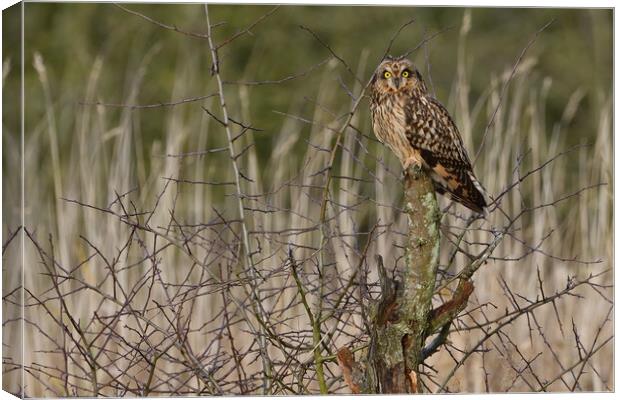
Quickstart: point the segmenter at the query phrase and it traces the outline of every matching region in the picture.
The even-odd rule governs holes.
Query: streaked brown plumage
[[[484,189],[475,176],[457,127],[444,106],[429,94],[421,75],[412,62],[404,58],[396,58],[388,57],[379,65],[372,79],[371,110],[374,133],[378,139],[389,147],[399,159],[405,170],[414,163],[420,166],[430,174],[437,192],[444,194],[474,211],[482,214],[487,205]]]

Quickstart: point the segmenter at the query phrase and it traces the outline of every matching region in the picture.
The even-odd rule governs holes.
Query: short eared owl
[[[457,127],[443,105],[429,94],[421,75],[412,62],[402,57],[398,58],[387,57],[378,67],[372,79],[371,111],[374,132],[378,139],[394,152],[406,171],[412,164],[417,164],[427,171],[433,180],[436,191],[449,197],[476,212],[482,213],[487,205],[485,198],[485,191],[475,176]]]

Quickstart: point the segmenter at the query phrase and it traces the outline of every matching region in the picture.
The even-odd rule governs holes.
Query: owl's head
[[[411,61],[403,57],[394,58],[388,55],[380,64],[377,68],[373,77],[371,84],[374,90],[383,93],[409,92],[414,89],[426,92],[426,87],[420,73],[415,67]]]

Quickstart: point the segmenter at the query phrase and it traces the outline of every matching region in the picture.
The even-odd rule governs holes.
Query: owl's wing
[[[418,149],[426,167],[430,172],[437,191],[443,194],[447,194],[450,198],[477,212],[482,213],[487,205],[485,197],[485,190],[475,176],[464,145],[456,126],[446,109],[436,100],[430,97],[415,98],[407,104],[405,112],[407,121],[406,132],[407,138],[412,146]]]

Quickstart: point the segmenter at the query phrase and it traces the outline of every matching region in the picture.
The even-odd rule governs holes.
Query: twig
[[[163,102],[151,104],[129,104],[117,103],[95,102],[78,102],[78,104],[85,106],[101,106],[119,108],[142,109],[151,109],[165,107],[172,107],[183,104],[190,103],[206,99],[216,96],[218,94],[211,94],[207,95],[188,98],[183,99],[169,102]]]
[[[412,18],[406,22],[399,27],[397,31],[393,34],[383,55],[381,58],[381,60],[385,59],[386,56],[388,56],[392,48],[393,44],[403,30],[408,26],[414,23],[416,18]]]
[[[272,374],[271,363],[267,352],[264,328],[265,314],[262,308],[261,301],[255,287],[261,274],[257,271],[252,258],[253,253],[251,248],[246,221],[243,201],[244,195],[241,187],[240,178],[241,174],[237,164],[232,139],[232,133],[230,129],[228,114],[223,88],[222,80],[220,76],[219,63],[217,52],[218,47],[214,45],[211,35],[211,29],[208,5],[205,4],[205,12],[209,37],[208,40],[212,61],[212,70],[215,76],[217,83],[221,109],[223,115],[222,120],[228,141],[230,158],[234,173],[236,190],[238,197],[238,209],[241,222],[243,243],[247,267],[254,282],[250,285],[253,298],[252,306],[259,321],[262,320],[261,325],[261,334],[259,338],[261,357],[265,374],[263,381],[263,394],[266,394],[270,384],[268,376]],[[234,36],[231,40],[239,36]]]
[[[179,28],[173,25],[168,25],[164,23],[158,21],[141,13],[129,9],[117,3],[113,4],[119,8],[129,13],[137,16],[144,19],[153,24],[162,28],[170,30],[192,37],[200,39],[209,39],[209,34],[196,33],[187,31]]]
[[[289,245],[288,256],[293,277],[296,283],[298,292],[312,328],[313,348],[313,352],[317,376],[319,387],[321,394],[327,394],[328,392],[324,374],[322,357],[319,345],[322,341],[321,328],[321,322],[314,316],[306,298],[306,294],[302,283],[297,272],[297,266],[292,249]]]
[[[287,76],[283,78],[275,80],[244,81],[223,81],[223,84],[230,84],[250,86],[255,86],[275,84],[279,84],[287,82],[307,75],[331,60],[334,57],[329,57],[325,59],[305,70],[295,74]]]
[[[453,26],[439,30],[431,35],[426,37],[417,45],[403,54],[402,57],[408,57],[409,55],[417,50],[428,42],[432,40],[436,37],[454,28]]]
[[[246,34],[251,34],[251,31],[254,27],[278,10],[280,6],[278,4],[268,12],[259,18],[246,28],[237,32],[229,38],[220,43],[215,46],[215,51],[216,51],[230,43],[236,39]]]
[[[322,45],[331,53],[333,57],[337,59],[345,68],[349,73],[359,84],[364,84],[357,76],[345,60],[337,54],[335,52],[330,45],[325,42],[311,29],[303,25],[298,26],[303,30],[308,32]]]

